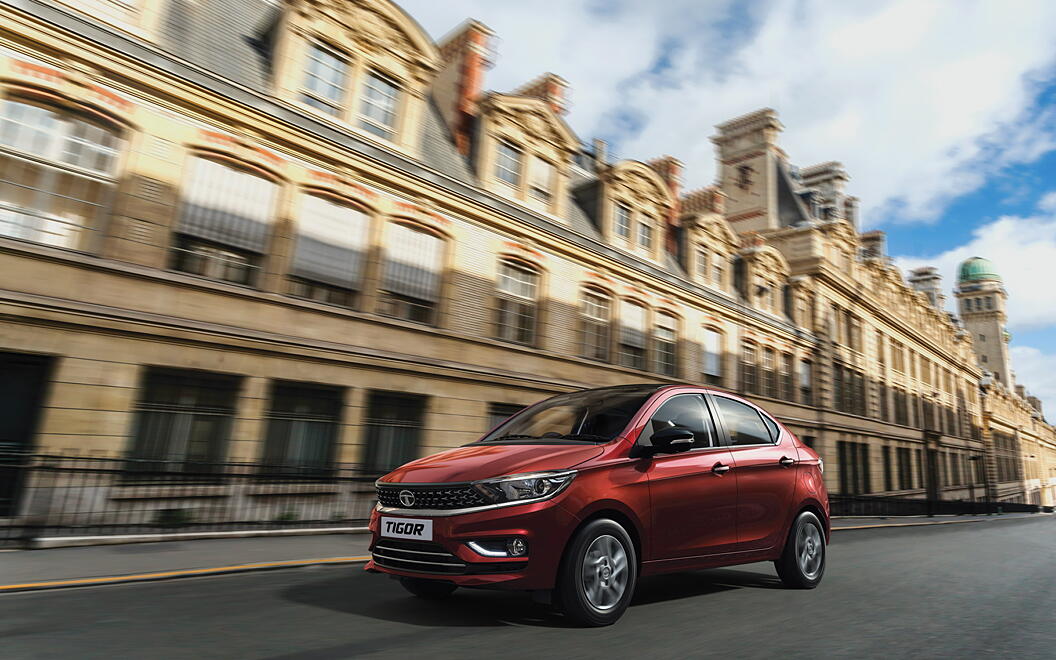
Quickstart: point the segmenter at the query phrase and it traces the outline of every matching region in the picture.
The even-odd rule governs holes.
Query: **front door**
[[[32,449],[32,442],[46,386],[51,358],[43,356],[9,353],[0,353],[0,407],[0,517],[15,515],[17,498],[21,485],[21,467],[25,454]]]
[[[737,495],[736,478],[730,469],[732,459],[729,449],[720,445],[713,421],[705,399],[701,394],[674,394],[655,410],[637,442],[648,447],[653,432],[675,426],[691,429],[696,436],[692,450],[677,454],[657,454],[647,458],[652,517],[653,559],[663,560],[718,554],[733,550],[736,545],[736,509]]]
[[[798,454],[790,434],[781,430],[779,425],[763,412],[748,404],[719,394],[713,394],[712,399],[726,430],[738,487],[737,525],[740,551],[762,550],[783,545],[785,529],[791,517],[798,470]]]

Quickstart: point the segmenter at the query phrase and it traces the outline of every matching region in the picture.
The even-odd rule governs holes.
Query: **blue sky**
[[[865,228],[887,230],[889,251],[899,266],[937,265],[951,288],[957,262],[976,253],[993,259],[1009,290],[1009,327],[1013,335],[1013,362],[1020,381],[1046,401],[1052,418],[1056,414],[1056,164],[1056,3],[1045,0],[877,0],[869,2],[833,2],[829,0],[535,0],[529,3],[482,0],[405,0],[399,3],[437,39],[468,16],[496,30],[495,65],[488,73],[485,87],[506,92],[548,70],[562,75],[571,84],[570,124],[584,141],[603,136],[619,156],[644,160],[670,153],[685,162],[687,188],[709,185],[714,179],[714,152],[709,139],[715,124],[762,107],[775,107],[786,127],[779,140],[793,163],[804,166],[829,160],[842,161],[852,177],[847,191],[861,198]]]

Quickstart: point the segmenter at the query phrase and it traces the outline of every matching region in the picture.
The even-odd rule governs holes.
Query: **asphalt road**
[[[569,628],[560,617],[518,595],[462,589],[441,605],[412,599],[392,580],[362,573],[360,567],[324,567],[139,584],[0,595],[0,658],[271,658],[298,659],[372,657],[427,658],[556,658],[589,657],[678,658],[720,656],[742,658],[965,658],[981,656],[1008,658],[1056,658],[1056,517],[975,524],[839,532],[834,538],[824,583],[813,592],[782,589],[769,564],[651,578],[641,582],[634,604],[616,626],[590,630]]]

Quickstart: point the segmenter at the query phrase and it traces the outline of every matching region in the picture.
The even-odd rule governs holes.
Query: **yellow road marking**
[[[217,573],[234,572],[270,568],[319,565],[317,564],[355,563],[369,560],[371,556],[356,556],[354,557],[337,557],[307,560],[295,560],[272,562],[266,562],[208,568],[180,570],[117,576],[72,579],[4,585],[0,585],[0,592],[24,589],[39,589],[72,586],[97,585],[102,584],[140,581],[182,576],[208,575]]]

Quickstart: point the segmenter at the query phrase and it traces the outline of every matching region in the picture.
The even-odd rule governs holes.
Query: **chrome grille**
[[[471,486],[466,484],[449,486],[416,486],[382,485],[378,484],[377,489],[377,498],[382,506],[395,508],[447,510],[469,508],[490,504],[481,493]],[[414,504],[408,507],[401,504],[399,494],[406,489],[414,495]]]
[[[466,563],[437,544],[389,539],[382,538],[378,540],[373,550],[373,558],[376,564],[388,568],[405,571],[446,574],[463,574],[466,569]]]

